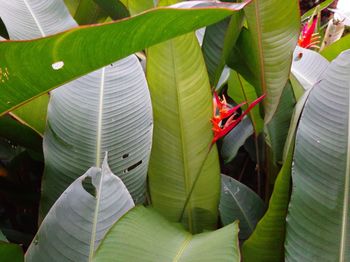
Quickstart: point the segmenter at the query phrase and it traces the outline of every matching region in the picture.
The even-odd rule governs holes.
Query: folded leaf
[[[82,261],[91,261],[92,256],[94,251],[110,227],[122,216],[135,205],[125,186],[121,180],[112,173],[108,165],[106,156],[102,168],[92,167],[83,175],[75,180],[63,193],[52,207],[42,223],[33,241],[27,251],[26,256],[26,261],[30,262],[51,261],[72,261],[77,262]]]

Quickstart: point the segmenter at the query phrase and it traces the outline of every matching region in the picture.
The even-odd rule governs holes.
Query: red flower
[[[214,111],[214,115],[211,121],[213,125],[214,137],[211,144],[213,144],[219,139],[224,136],[231,131],[234,127],[238,125],[243,118],[247,115],[252,108],[261,101],[265,98],[265,94],[260,97],[251,103],[248,107],[242,114],[238,116],[237,110],[243,106],[247,102],[244,102],[234,107],[228,104],[227,103],[225,98],[223,95],[223,99],[220,99],[216,92],[214,92],[213,101]],[[221,123],[226,119],[225,125]]]
[[[298,41],[298,45],[301,47],[306,48],[314,47],[318,47],[319,46],[315,45],[319,43],[319,37],[318,33],[314,33],[317,23],[318,17],[317,17],[313,19],[311,24],[310,26],[310,21],[305,24],[303,28],[300,36]]]

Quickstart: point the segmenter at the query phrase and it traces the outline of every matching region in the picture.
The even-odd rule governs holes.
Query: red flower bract
[[[247,115],[252,108],[265,98],[265,94],[260,97],[251,103],[248,107],[240,116],[237,112],[237,110],[247,103],[245,102],[233,107],[227,103],[224,95],[221,100],[215,91],[213,97],[213,98],[213,109],[214,113],[213,117],[211,121],[213,125],[214,137],[211,144],[213,144],[219,139],[224,136],[231,131],[234,127],[238,125],[243,118]],[[226,120],[225,124],[222,124],[224,120]]]
[[[315,17],[312,21],[311,25],[310,26],[310,21],[305,24],[302,30],[301,34],[299,38],[298,43],[299,46],[304,48],[317,47],[316,44],[320,43],[318,42],[319,38],[320,38],[317,33],[314,33],[317,23],[318,17]]]

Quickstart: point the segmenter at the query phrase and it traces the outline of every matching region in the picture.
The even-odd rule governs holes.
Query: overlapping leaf
[[[111,171],[108,165],[106,156],[102,168],[92,167],[86,173],[75,180],[63,193],[52,207],[42,223],[33,241],[27,251],[26,256],[26,261],[40,262],[55,261],[59,262],[68,261],[82,262],[91,261],[93,253],[109,228],[122,216],[129,210],[134,207],[134,203],[123,182],[116,176]]]

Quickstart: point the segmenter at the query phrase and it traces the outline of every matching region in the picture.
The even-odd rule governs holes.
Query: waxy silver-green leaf
[[[297,129],[292,172],[293,188],[287,220],[286,253],[286,261],[350,261],[349,247],[350,243],[350,216],[349,212],[350,190],[350,69],[350,51],[348,50],[339,55],[331,64],[311,91],[307,100]]]
[[[95,167],[90,168],[86,173],[75,180],[64,192],[54,204],[43,221],[26,254],[26,261],[31,262],[44,262],[51,261],[64,262],[69,261],[80,262],[91,261],[94,252],[100,242],[103,238],[110,227],[122,216],[129,210],[134,207],[133,201],[128,191],[122,181],[112,173],[108,165],[106,157],[101,168]]]

